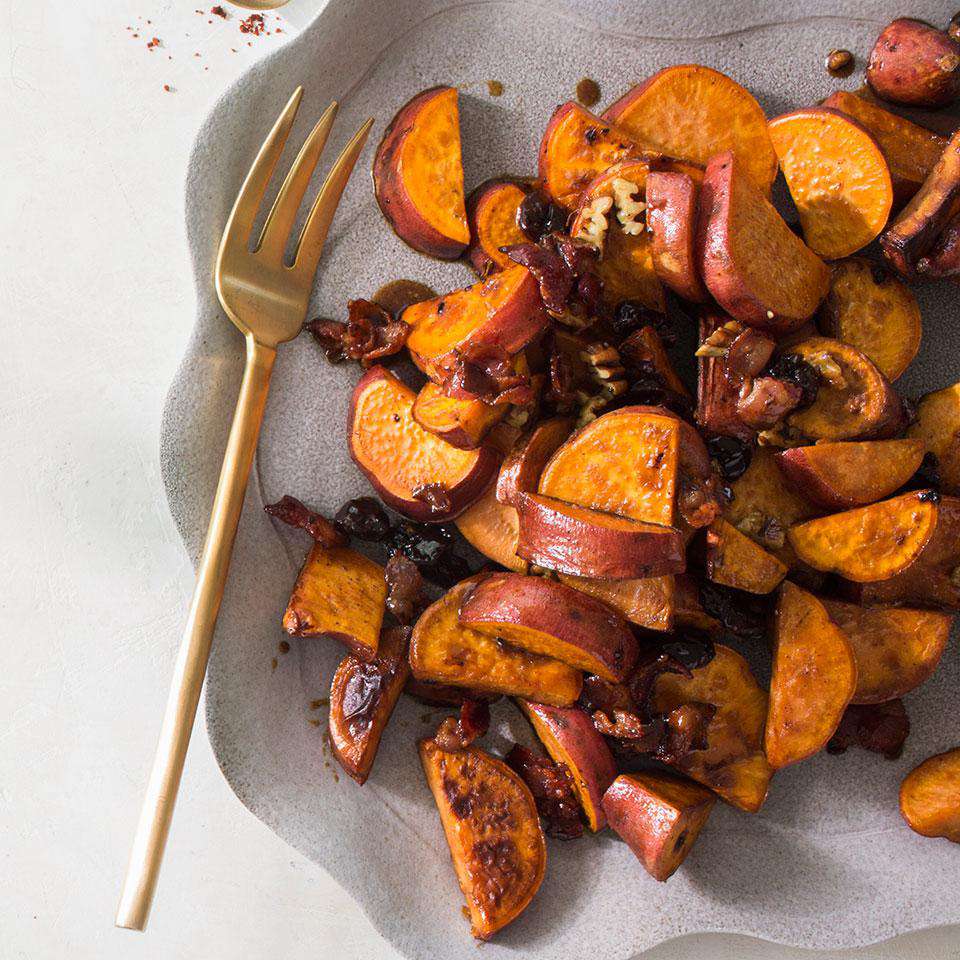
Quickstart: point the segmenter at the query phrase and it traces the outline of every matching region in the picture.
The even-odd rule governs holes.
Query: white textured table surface
[[[162,401],[192,324],[193,302],[182,224],[182,179],[193,134],[216,97],[240,71],[295,32],[295,23],[267,18],[271,35],[250,39],[239,32],[240,11],[226,3],[230,20],[196,13],[212,5],[154,0],[8,0],[0,6],[0,104],[4,131],[0,138],[0,321],[6,339],[0,357],[0,500],[3,522],[0,532],[0,862],[0,958],[215,960],[317,956],[370,960],[394,956],[345,894],[317,868],[282,843],[239,804],[220,775],[201,726],[194,737],[150,929],[146,936],[113,929],[112,918],[193,576],[167,512],[159,478],[158,437]],[[652,951],[650,960],[844,957],[874,960],[960,957],[957,932],[942,929],[862,951],[827,955],[780,949],[742,938],[687,938]],[[324,0],[299,0],[292,18],[302,20]]]

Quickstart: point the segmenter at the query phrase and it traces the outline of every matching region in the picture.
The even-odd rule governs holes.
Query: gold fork
[[[369,118],[352,138],[330,170],[310,210],[289,264],[283,259],[298,210],[333,123],[339,105],[331,103],[305,141],[281,187],[252,252],[249,244],[256,216],[296,116],[303,90],[297,88],[266,138],[242,186],[225,228],[216,263],[215,284],[222,307],[246,339],[245,371],[223,461],[184,634],[176,660],[171,688],[116,918],[118,927],[141,930],[146,927],[202,686],[252,460],[254,456],[277,346],[299,334],[305,319],[315,272],[333,216],[373,122]]]

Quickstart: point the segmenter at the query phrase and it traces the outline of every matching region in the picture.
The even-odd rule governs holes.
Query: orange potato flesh
[[[929,490],[904,494],[877,503],[795,525],[788,532],[789,540],[800,559],[818,570],[838,573],[850,580],[866,583],[888,579],[903,571],[916,561],[933,536],[938,520],[938,506],[929,497]]]
[[[718,518],[708,529],[706,544],[706,564],[707,578],[716,583],[757,594],[766,594],[772,592],[788,573],[788,567],[774,556],[765,550],[727,521]]]
[[[646,215],[651,237],[652,256],[654,269],[659,279],[681,297],[692,302],[704,302],[709,299],[699,275],[696,253],[696,225],[699,188],[691,177],[679,172],[653,171],[648,178],[646,193],[647,208]]]
[[[879,145],[872,135],[854,119],[837,111],[817,107],[798,110],[778,117],[770,122],[770,135],[799,216],[807,245],[820,256],[830,260],[851,255],[876,238],[885,225],[893,203],[893,187],[889,168]]]
[[[727,802],[749,812],[757,812],[765,800],[773,771],[763,752],[762,746],[768,703],[767,693],[759,687],[744,658],[727,646],[717,643],[715,657],[706,665],[693,671],[691,679],[675,674],[660,674],[654,685],[651,707],[655,712],[668,712],[685,703],[698,701],[716,705],[717,710],[707,729],[707,750],[688,752],[674,764],[681,772],[711,789]]]
[[[513,356],[546,328],[548,319],[540,297],[538,283],[524,266],[514,265],[466,288],[408,306],[400,316],[412,328],[407,343],[412,359],[433,381],[443,384],[455,359],[454,352],[479,344],[498,346]]]
[[[458,621],[458,611],[464,595],[476,581],[468,580],[457,585],[425,610],[415,626],[411,637],[409,655],[412,674],[416,679],[469,688],[484,693],[502,693],[560,706],[569,706],[579,697],[582,680],[581,673],[565,663],[504,645],[486,634],[469,628]]]
[[[629,136],[668,155],[683,158],[705,166],[715,154],[732,150],[744,166],[745,173],[767,195],[778,171],[777,158],[769,137],[766,118],[761,107],[747,90],[725,75],[701,65],[678,65],[661,70],[633,88],[604,112],[603,118],[619,125]]]
[[[475,189],[467,201],[467,216],[470,229],[470,245],[467,252],[467,258],[474,269],[481,277],[513,265],[513,261],[505,254],[500,251],[501,247],[527,242],[527,238],[517,224],[517,210],[526,195],[526,190],[514,182],[507,180],[488,180]]]
[[[839,367],[839,376],[831,380],[824,375],[814,403],[788,416],[789,425],[807,437],[817,440],[840,440],[888,436],[902,429],[904,418],[902,403],[888,381],[872,362],[854,347],[830,338],[812,337],[790,347],[787,353],[797,355],[816,366]]]
[[[621,345],[619,349],[622,356],[630,358],[633,363],[649,362],[655,371],[663,380],[666,388],[685,397],[690,397],[690,391],[675,371],[660,337],[652,325],[645,325],[632,333]]]
[[[390,506],[404,514],[418,520],[450,519],[462,511],[479,497],[492,480],[498,467],[499,457],[491,447],[474,450],[460,450],[422,428],[412,416],[415,393],[382,367],[372,367],[359,381],[354,391],[347,433],[351,457]],[[450,509],[441,514],[413,495],[421,486],[442,483],[450,500]]]
[[[496,499],[495,488],[491,485],[479,499],[456,518],[455,522],[459,531],[476,550],[503,567],[519,573],[527,573],[529,566],[528,561],[516,555],[519,532],[519,517],[514,506],[501,503]]]
[[[915,422],[908,428],[908,436],[920,439],[924,444],[925,450],[934,454],[938,458],[942,490],[949,494],[960,495],[960,382],[940,390],[926,394],[919,403]]]
[[[460,449],[474,449],[480,446],[485,436],[506,413],[509,407],[507,403],[487,404],[477,399],[465,399],[445,396],[441,387],[431,381],[425,384],[417,395],[412,410],[413,419],[424,429]]]
[[[432,740],[426,739],[419,742],[420,756],[428,784],[436,802],[459,883],[467,903],[473,937],[486,941],[522,913],[540,887],[546,867],[546,844],[533,797],[524,783],[507,765],[475,747],[455,752],[444,751]]]
[[[893,113],[866,99],[846,91],[836,91],[823,102],[824,107],[836,109],[852,117],[870,132],[879,144],[890,170],[896,204],[901,205],[913,196],[929,174],[946,145],[946,138]]]
[[[824,509],[842,510],[875,502],[889,496],[905,484],[920,466],[924,452],[922,441],[913,439],[898,440],[824,443],[788,449],[776,455],[777,462],[786,479],[808,499]]]
[[[960,844],[960,748],[955,748],[927,759],[910,772],[901,784],[899,799],[901,814],[912,830],[926,837],[941,837]]]
[[[680,427],[677,418],[627,407],[602,416],[585,426],[558,449],[546,466],[540,479],[539,493],[595,510],[618,514],[638,520],[669,526],[673,523],[679,452]]]
[[[453,87],[435,87],[420,93],[401,109],[388,127],[374,159],[374,181],[377,200],[383,213],[401,239],[420,252],[445,259],[456,259],[470,240],[466,217],[460,139],[457,89]]]
[[[788,581],[782,585],[775,616],[775,629],[769,712],[765,732],[765,753],[771,765],[777,769],[807,758],[824,747],[837,728],[857,685],[857,667],[852,648],[844,632],[832,622],[825,608],[815,597]]]
[[[659,631],[669,631],[673,629],[675,580],[674,576],[644,578],[615,581],[569,576],[560,573],[559,578],[562,583],[584,592],[604,602],[617,611],[627,620],[647,629]]]
[[[822,326],[825,333],[857,349],[875,364],[882,374],[892,382],[902,375],[919,350],[922,331],[920,310],[912,290],[899,279],[863,258],[850,258],[831,265],[830,292],[824,304]]]
[[[517,442],[502,463],[496,486],[496,497],[501,503],[516,505],[518,494],[524,492],[531,493],[536,491],[544,467],[557,448],[568,438],[573,428],[573,420],[565,417],[556,417],[538,423],[527,435]]]
[[[291,636],[304,637],[328,636],[345,643],[360,659],[371,661],[377,654],[387,592],[383,567],[348,547],[325,548],[317,543],[310,551],[298,576],[282,620],[283,629]]]
[[[953,616],[942,612],[902,607],[863,607],[833,599],[822,599],[823,603],[831,619],[842,629],[851,645],[858,668],[858,681],[851,703],[879,703],[902,697],[928,679],[937,667],[948,639]]]

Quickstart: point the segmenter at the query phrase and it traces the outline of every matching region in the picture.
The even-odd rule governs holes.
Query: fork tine
[[[304,194],[323,150],[338,110],[339,104],[334,100],[325,111],[303,144],[283,183],[265,222],[256,249],[280,257],[286,245]]]
[[[242,185],[224,230],[221,246],[221,251],[230,243],[239,243],[245,246],[248,242],[256,216],[264,195],[295,119],[303,94],[303,87],[298,85],[264,141]]]
[[[316,269],[328,231],[342,194],[365,143],[374,120],[370,117],[361,127],[346,146],[332,167],[318,193],[304,226],[295,252],[293,268],[301,282],[310,282]]]

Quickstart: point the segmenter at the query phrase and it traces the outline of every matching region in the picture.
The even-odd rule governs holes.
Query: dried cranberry
[[[744,441],[736,438],[724,436],[711,437],[707,442],[707,448],[710,456],[717,464],[724,479],[728,481],[734,481],[744,474],[750,465],[752,457],[752,446]]]
[[[417,565],[424,577],[441,586],[451,586],[469,576],[471,572],[465,560],[453,551],[454,536],[448,528],[441,525],[416,524],[410,521],[403,521],[394,530],[389,541],[391,549],[400,551]]]
[[[362,497],[345,502],[335,515],[334,523],[348,535],[364,541],[381,542],[387,539],[392,531],[392,525],[384,509],[376,499],[371,497]]]
[[[701,668],[709,663],[715,657],[715,648],[713,642],[707,637],[678,636],[660,644],[662,652],[683,664],[691,671]]]
[[[634,300],[624,300],[619,303],[613,313],[610,323],[613,333],[621,337],[625,337],[639,328],[649,325],[658,326],[663,320],[662,315],[658,314]]]
[[[769,376],[797,385],[801,389],[800,407],[807,407],[815,401],[821,385],[821,377],[818,371],[810,364],[797,355],[788,353],[780,356],[771,365],[768,370]]]
[[[527,194],[518,206],[516,217],[517,226],[526,237],[534,242],[539,241],[544,235],[565,229],[567,217],[566,211],[555,204],[541,191],[534,190]]]
[[[702,581],[699,590],[701,603],[706,613],[721,622],[725,631],[737,639],[748,641],[763,640],[766,635],[766,626],[769,614],[769,601],[757,596],[707,581]]]

